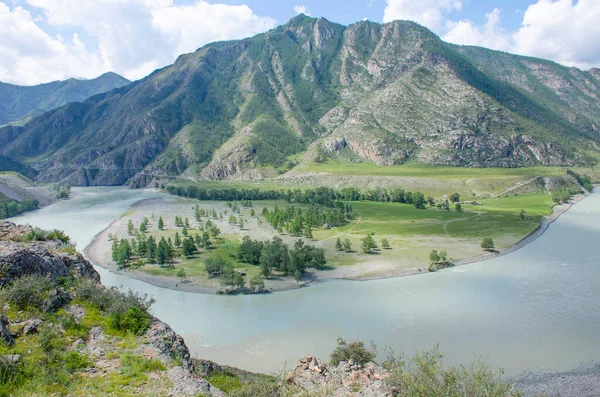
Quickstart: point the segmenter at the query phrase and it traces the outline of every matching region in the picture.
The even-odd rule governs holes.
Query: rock
[[[96,326],[91,328],[89,332],[89,337],[87,347],[87,349],[91,355],[95,356],[100,357],[104,356],[104,348],[102,347],[102,343],[105,339],[104,331],[103,327]]]
[[[0,221],[0,286],[12,283],[15,279],[28,275],[37,275],[54,279],[71,276],[82,278],[89,278],[99,282],[100,277],[91,264],[80,254],[71,254],[60,251],[63,242],[57,241],[37,241],[22,243],[16,240],[35,229],[29,226],[20,226],[8,221]]]
[[[65,311],[72,316],[77,323],[81,323],[82,319],[85,314],[85,310],[80,306],[76,304],[74,305],[66,306]]]
[[[352,362],[341,362],[335,367],[328,367],[319,362],[315,357],[310,356],[300,360],[295,369],[284,376],[284,380],[297,386],[310,395],[318,395],[325,392],[333,396],[374,397],[388,397],[393,395],[393,391],[385,384],[384,379],[390,374],[385,370],[372,362],[362,365]]]
[[[71,298],[70,294],[62,288],[60,288],[51,291],[44,305],[44,312],[49,313],[53,313],[57,311],[61,308],[66,305],[70,302]]]
[[[169,378],[173,384],[173,386],[169,391],[168,395],[174,397],[194,397],[200,395],[214,397],[226,397],[226,395],[218,389],[213,387],[210,383],[200,377],[190,373],[189,371],[182,367],[176,367],[169,369],[167,373]]]
[[[14,339],[9,330],[8,327],[9,322],[8,321],[4,316],[0,316],[0,339],[1,339],[9,346],[13,346],[15,343]]]
[[[28,335],[32,334],[37,333],[40,327],[43,323],[44,322],[40,319],[33,319],[25,322],[23,326],[22,334],[24,335]]]
[[[5,363],[9,364],[13,364],[17,363],[21,359],[21,355],[17,354],[12,354],[14,355],[6,355],[2,357],[2,359]]]
[[[214,372],[222,370],[221,366],[214,362],[208,360],[198,359],[194,361],[195,372],[199,375],[204,377],[209,376]]]

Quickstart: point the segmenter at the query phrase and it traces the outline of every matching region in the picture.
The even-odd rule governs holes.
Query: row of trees
[[[15,216],[23,212],[33,210],[38,208],[39,204],[38,199],[24,199],[20,202],[13,200],[7,198],[3,200],[0,197],[0,219],[6,218],[10,217]]]
[[[285,200],[292,203],[311,204],[329,206],[334,206],[337,201],[360,201],[393,202],[411,204],[418,208],[425,208],[426,204],[434,205],[436,200],[432,197],[427,198],[420,192],[411,192],[400,188],[394,189],[377,189],[363,190],[351,187],[345,188],[339,190],[326,187],[319,187],[314,189],[274,190],[222,188],[206,189],[194,185],[182,186],[174,186],[170,185],[165,188],[170,194],[203,200],[230,201],[271,200]],[[451,201],[458,202],[460,197],[456,193],[451,196]]]

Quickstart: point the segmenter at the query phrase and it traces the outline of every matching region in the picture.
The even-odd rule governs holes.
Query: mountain
[[[94,79],[86,80],[69,79],[64,81],[58,81],[32,86],[20,86],[0,82],[0,125],[15,123],[22,124],[36,116],[70,102],[80,102],[94,95],[127,85],[130,81],[115,73],[106,73]]]
[[[35,167],[40,181],[65,181],[75,185],[147,185],[158,179],[182,175],[203,179],[254,178],[277,175],[300,163],[332,159],[391,165],[410,161],[470,167],[549,165],[591,165],[599,158],[600,74],[596,69],[586,72],[542,60],[517,56],[479,48],[455,46],[444,42],[426,28],[412,22],[397,21],[383,25],[366,21],[346,26],[300,15],[280,27],[248,39],[208,44],[195,52],[180,56],[175,63],[131,84],[90,98],[82,103],[72,103],[43,114],[22,127],[8,127],[0,130],[1,154]]]

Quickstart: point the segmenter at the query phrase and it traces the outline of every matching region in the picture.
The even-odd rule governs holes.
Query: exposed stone
[[[15,241],[34,229],[29,226],[18,226],[8,221],[0,221],[0,286],[10,283],[15,279],[27,275],[49,276],[53,279],[70,276],[93,279],[99,282],[99,275],[88,261],[80,254],[71,254],[60,251],[61,241],[38,241],[23,243]]]
[[[387,397],[393,395],[392,390],[386,386],[384,380],[389,374],[386,370],[373,363],[368,363],[363,366],[352,362],[341,362],[335,367],[328,367],[322,364],[314,356],[307,356],[299,361],[295,369],[284,375],[284,380],[301,388],[309,394],[327,391],[332,395],[338,397],[352,396],[357,397]]]
[[[70,294],[62,288],[61,288],[50,291],[49,295],[44,305],[44,312],[49,313],[53,313],[57,311],[61,308],[66,305],[70,302],[71,298]]]
[[[2,339],[6,344],[10,346],[14,345],[15,342],[13,337],[8,328],[8,324],[9,324],[8,320],[3,316],[1,316],[0,319],[0,339]]]
[[[201,376],[210,376],[213,372],[218,371],[223,371],[220,365],[214,362],[209,360],[198,359],[194,361],[194,366],[197,374]]]
[[[36,333],[40,330],[39,329],[43,323],[44,322],[40,319],[33,319],[26,321],[23,325],[22,334],[24,335],[28,335]]]

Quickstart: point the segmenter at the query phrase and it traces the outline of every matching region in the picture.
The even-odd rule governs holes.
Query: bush
[[[155,300],[149,298],[144,294],[135,293],[130,290],[128,293],[124,293],[115,288],[107,289],[90,281],[83,281],[77,288],[77,297],[108,314],[108,319],[109,327],[118,331],[124,331],[139,335],[146,331],[151,323],[151,317],[148,311]]]
[[[0,291],[0,302],[7,303],[19,310],[34,309],[42,310],[49,290],[55,286],[54,282],[50,279],[38,276],[25,276],[18,279],[11,285],[6,287]]]
[[[147,311],[142,310],[136,307],[130,307],[124,313],[122,307],[116,305],[112,308],[108,318],[110,327],[116,330],[130,332],[136,335],[141,335],[148,329],[151,323],[150,316]]]
[[[392,373],[384,380],[388,386],[399,391],[396,395],[410,397],[424,396],[475,397],[483,396],[494,397],[516,397],[522,395],[514,389],[514,385],[503,381],[501,377],[502,373],[495,374],[484,361],[478,359],[469,365],[458,367],[444,367],[441,355],[437,346],[431,350],[418,353],[410,360],[408,365],[400,358],[391,356],[382,365]]]
[[[354,341],[347,343],[343,338],[338,338],[337,342],[337,346],[332,353],[330,360],[333,365],[338,365],[340,362],[352,360],[355,364],[363,365],[374,360],[376,356],[374,349],[370,350],[366,348],[364,342]]]

